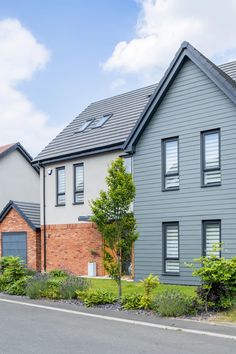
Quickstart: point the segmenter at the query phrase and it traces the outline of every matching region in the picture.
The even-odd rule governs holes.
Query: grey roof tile
[[[40,204],[36,203],[24,202],[14,201],[10,201],[5,207],[0,214],[0,223],[12,208],[14,208],[25,220],[33,229],[40,228]]]

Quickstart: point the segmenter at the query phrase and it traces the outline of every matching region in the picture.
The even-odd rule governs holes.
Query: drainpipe
[[[46,255],[47,251],[46,242],[47,242],[46,233],[46,196],[45,179],[45,167],[44,165],[40,163],[39,165],[43,170],[43,229],[44,249],[43,267],[44,272],[46,272],[47,268],[47,259]]]

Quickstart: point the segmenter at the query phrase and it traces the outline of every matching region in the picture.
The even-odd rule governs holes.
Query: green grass
[[[93,288],[106,289],[106,290],[111,292],[116,295],[117,295],[117,286],[114,280],[110,279],[90,279]],[[158,288],[154,290],[153,295],[157,294],[157,293],[169,288],[170,289],[177,289],[189,295],[194,295],[194,294],[196,287],[192,286],[171,285],[161,284],[160,284]],[[123,296],[124,295],[138,293],[143,293],[143,288],[139,282],[122,281]]]

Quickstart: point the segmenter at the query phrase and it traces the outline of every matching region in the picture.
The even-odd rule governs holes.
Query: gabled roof
[[[140,117],[131,132],[124,146],[125,152],[130,152],[134,151],[137,141],[151,118],[152,114],[161,102],[165,95],[168,89],[180,70],[186,59],[190,59],[194,63],[219,87],[234,104],[236,104],[236,81],[232,78],[235,78],[235,72],[232,68],[233,65],[226,64],[218,67],[187,42],[183,42],[170,65],[149,101]],[[228,73],[232,73],[232,77],[227,74],[224,68],[228,70]]]
[[[218,67],[211,62],[189,44],[189,43],[184,42],[175,57],[160,84],[156,84],[98,101],[91,104],[77,117],[56,137],[44,149],[33,161],[35,163],[39,162],[46,163],[74,158],[93,154],[105,151],[123,149],[126,141],[126,148],[141,125],[145,116],[153,107],[154,102],[159,94],[162,96],[166,88],[166,83],[170,78],[173,80],[185,57],[189,57],[194,61],[218,84],[227,92],[232,99],[235,99],[234,89],[236,84],[236,61]],[[98,119],[109,113],[113,114],[101,128],[94,128]],[[96,119],[83,131],[79,132],[79,128],[89,119]]]
[[[146,87],[105,99],[92,103],[77,117],[34,159],[34,162],[39,161],[48,161],[70,158],[79,155],[87,155],[98,152],[118,149],[122,149],[123,145],[130,133],[135,123],[149,100],[151,94],[155,91],[156,85],[152,85]],[[100,117],[109,113],[113,114],[101,128],[93,128]],[[82,132],[77,132],[85,121],[93,118],[96,120],[86,129]]]
[[[20,202],[14,201],[10,201],[5,207],[0,214],[0,222],[2,222],[5,217],[9,212],[11,209],[15,209],[22,217],[28,224],[33,230],[40,228],[40,204],[36,203]]]
[[[33,160],[31,156],[18,141],[17,143],[9,144],[1,146],[0,147],[0,159],[13,152],[17,150],[30,164],[36,171],[38,173],[39,173],[39,169],[38,166],[32,166],[32,160]]]

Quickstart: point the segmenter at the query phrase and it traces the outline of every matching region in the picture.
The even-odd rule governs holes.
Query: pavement
[[[153,354],[193,354],[197,353],[212,354],[236,354],[236,326],[230,326],[214,324],[203,322],[174,319],[167,319],[111,310],[97,309],[87,309],[81,306],[55,302],[38,300],[36,301],[25,298],[4,295],[0,294],[0,354],[85,354]]]

